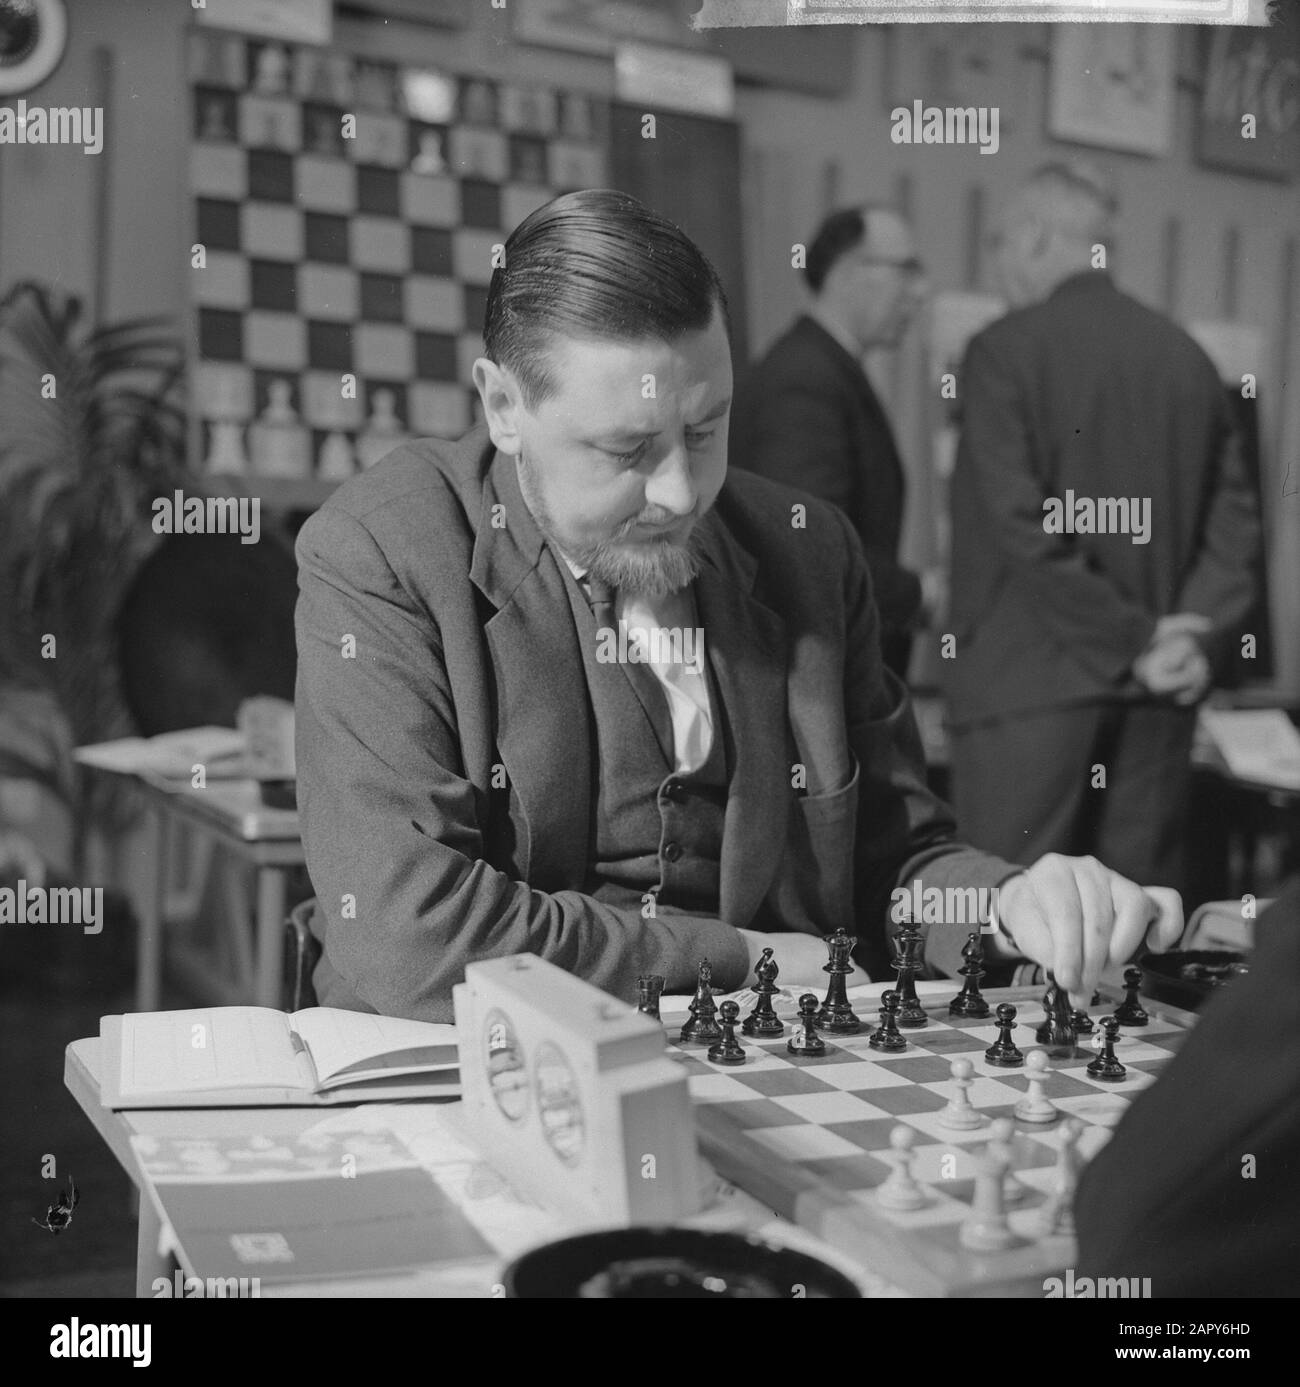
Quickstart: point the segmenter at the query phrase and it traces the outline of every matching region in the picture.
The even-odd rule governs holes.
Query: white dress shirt
[[[704,661],[704,637],[690,586],[659,599],[621,589],[615,590],[615,614],[620,630],[619,648],[631,651],[639,638],[646,657],[641,661],[651,670],[665,692],[672,724],[676,774],[690,774],[705,763],[712,747],[713,726]],[[680,644],[661,639],[657,651],[651,643],[649,632],[654,629],[683,633]],[[560,552],[571,573],[587,591],[587,572]],[[690,659],[673,660],[674,647]],[[658,661],[648,658],[654,653],[661,657]]]

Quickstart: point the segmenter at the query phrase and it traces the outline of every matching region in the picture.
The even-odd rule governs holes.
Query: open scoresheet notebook
[[[101,1102],[107,1108],[208,1107],[324,1105],[376,1100],[461,1096],[455,1027],[330,1008],[310,1008],[290,1014],[261,1007],[217,1007],[105,1017],[101,1019]]]

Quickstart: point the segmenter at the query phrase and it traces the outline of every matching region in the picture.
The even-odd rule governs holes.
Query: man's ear
[[[520,416],[523,410],[522,396],[517,382],[511,373],[485,357],[479,357],[474,363],[472,377],[479,394],[490,436],[495,447],[504,454],[517,457],[521,449]]]

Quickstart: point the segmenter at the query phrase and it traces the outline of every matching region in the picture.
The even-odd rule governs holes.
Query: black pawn
[[[757,981],[755,988],[757,1000],[754,1008],[741,1025],[744,1034],[761,1038],[779,1036],[784,1033],[785,1026],[774,1011],[771,998],[778,990],[776,983],[778,968],[773,957],[773,951],[770,947],[764,949],[755,970]]]
[[[922,967],[920,951],[924,943],[921,931],[910,919],[902,923],[894,936],[898,950],[898,959],[892,966],[898,975],[897,988],[900,997],[899,1026],[910,1029],[928,1026],[928,1018],[919,1001],[915,988],[915,979]]]
[[[712,996],[711,979],[711,964],[706,958],[699,966],[696,992],[689,1006],[690,1017],[683,1025],[680,1034],[680,1042],[710,1043],[721,1039],[722,1031],[716,1019],[717,1008]]]
[[[817,1024],[826,1030],[840,1034],[855,1034],[861,1029],[861,1023],[848,1000],[846,979],[853,966],[850,960],[852,941],[841,927],[828,939],[829,961],[823,968],[830,978],[826,997],[817,1015]]]
[[[637,1010],[657,1020],[661,1019],[659,1005],[666,979],[661,975],[651,974],[638,977],[638,1001]]]
[[[814,993],[805,993],[799,999],[800,1019],[802,1023],[802,1030],[795,1033],[787,1042],[787,1051],[794,1055],[817,1056],[823,1055],[827,1047],[815,1029],[818,1000]]]
[[[1016,1007],[1008,1003],[1002,1003],[995,1009],[999,1031],[997,1039],[985,1052],[985,1058],[989,1063],[1002,1067],[1020,1067],[1024,1061],[1023,1053],[1015,1044],[1012,1038],[1012,1033],[1017,1015]]]
[[[1086,1011],[1076,1009],[1072,1011],[1071,1020],[1072,1027],[1076,1034],[1091,1035],[1095,1029],[1093,1021]]]
[[[1132,966],[1125,968],[1123,975],[1125,992],[1125,998],[1115,1010],[1114,1015],[1119,1024],[1128,1027],[1145,1027],[1149,1022],[1149,1016],[1139,1000],[1138,993],[1142,978],[1141,970],[1137,967]]]
[[[739,1005],[732,1000],[722,1002],[720,1010],[721,1020],[721,1039],[707,1050],[708,1061],[718,1064],[732,1065],[743,1064],[746,1060],[746,1052],[735,1038],[735,1028],[739,1013]]]
[[[949,1004],[950,1015],[972,1019],[980,1019],[990,1015],[990,1006],[979,990],[979,980],[984,976],[982,940],[979,931],[971,931],[961,953],[965,964],[958,970],[965,981],[961,990]]]
[[[880,1012],[881,1023],[879,1028],[869,1036],[868,1043],[873,1048],[888,1052],[895,1052],[903,1050],[907,1047],[907,1042],[898,1029],[898,1016],[901,1006],[901,997],[896,990],[887,990],[882,994]]]
[[[1119,1032],[1119,1023],[1114,1016],[1107,1016],[1100,1019],[1100,1025],[1104,1034],[1104,1043],[1102,1051],[1087,1067],[1086,1072],[1093,1079],[1109,1082],[1122,1081],[1126,1076],[1126,1067],[1115,1057],[1114,1046]]]

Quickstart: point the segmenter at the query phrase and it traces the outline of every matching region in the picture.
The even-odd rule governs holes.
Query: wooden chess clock
[[[463,1118],[469,1134],[495,1167],[523,1193],[568,1218],[623,1224],[668,1222],[699,1211],[700,1196],[693,1114],[685,1071],[668,1056],[661,1023],[532,954],[469,964],[465,982],[453,990],[463,1092]]]

